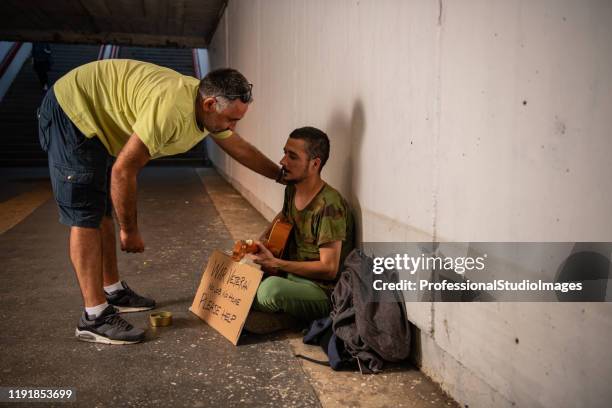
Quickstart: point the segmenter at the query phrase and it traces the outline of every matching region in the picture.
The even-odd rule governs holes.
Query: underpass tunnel
[[[50,88],[62,75],[83,64],[105,59],[134,59],[168,67],[184,75],[202,78],[210,68],[207,46],[219,21],[227,2],[206,2],[204,11],[215,18],[202,25],[203,18],[188,14],[197,2],[55,2],[52,8],[43,3],[8,1],[2,4],[0,38],[0,59],[2,63],[0,113],[0,251],[2,299],[0,303],[2,358],[0,385],[21,385],[64,384],[75,389],[78,405],[210,406],[278,404],[310,407],[360,403],[364,406],[377,406],[381,400],[399,406],[407,400],[419,405],[454,406],[454,401],[408,362],[391,367],[388,376],[370,379],[365,389],[357,373],[337,377],[324,367],[310,366],[293,356],[299,351],[323,359],[324,354],[305,349],[298,333],[262,336],[242,335],[238,349],[187,311],[206,263],[213,251],[230,248],[234,240],[257,236],[269,222],[213,168],[204,140],[186,153],[151,161],[139,176],[139,215],[148,250],[141,256],[118,255],[122,276],[156,299],[161,307],[174,313],[174,331],[147,328],[147,347],[130,350],[128,358],[120,357],[123,351],[93,347],[75,348],[69,330],[82,307],[74,274],[66,256],[67,229],[57,223],[57,209],[52,195],[46,156],[39,146],[36,113],[44,92],[32,62],[32,44],[48,46],[52,60],[48,74]],[[40,310],[56,310],[55,327],[37,324]],[[147,327],[147,315],[141,313],[130,319],[138,327]],[[113,393],[99,394],[99,379],[104,377]],[[372,390],[388,388],[388,378],[395,382],[389,395],[376,395]],[[409,382],[414,392],[408,397],[399,392]],[[345,389],[351,388],[352,400],[346,400]],[[16,296],[31,299],[15,303]],[[34,18],[19,19],[23,12]],[[191,36],[180,35],[180,27]],[[105,25],[108,32],[98,32]]]
[[[8,0],[0,3],[0,361],[0,386],[66,386],[78,390],[78,405],[199,406],[324,406],[605,407],[611,399],[612,360],[607,358],[612,326],[610,268],[612,188],[609,184],[612,116],[612,4],[596,0],[577,2],[438,2],[355,0],[174,0],[60,0],[51,2]],[[504,301],[492,290],[408,299],[405,310],[412,334],[411,358],[376,376],[330,369],[296,357],[299,353],[327,359],[302,343],[301,332],[265,336],[243,335],[237,348],[188,311],[207,262],[215,250],[229,249],[236,239],[256,238],[282,208],[285,188],[239,164],[208,137],[186,153],[150,161],[139,176],[138,213],[146,245],[144,254],[118,254],[121,274],[175,315],[173,328],[151,329],[145,312],[129,316],[136,327],[148,328],[145,343],[127,350],[80,344],[71,331],[82,308],[78,285],[66,253],[68,230],[59,224],[44,152],[38,141],[36,111],[44,93],[31,63],[32,43],[49,44],[53,61],[49,74],[50,85],[73,68],[100,59],[132,59],[158,64],[199,79],[212,69],[230,67],[241,71],[253,85],[254,101],[236,131],[277,164],[290,132],[309,125],[328,133],[332,150],[321,177],[344,196],[354,212],[358,245],[384,248],[423,243],[442,253],[469,256],[488,254],[486,265],[506,279],[535,281],[551,270],[555,282],[593,281],[598,301],[558,292],[552,301]],[[456,283],[479,277],[450,271],[435,274],[437,280]],[[599,273],[589,275],[578,260],[595,253]],[[99,381],[106,381],[112,392],[100,393]]]

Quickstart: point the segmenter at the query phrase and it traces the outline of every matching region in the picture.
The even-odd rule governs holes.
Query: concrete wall
[[[361,241],[612,241],[612,187],[610,183],[612,140],[612,23],[612,1],[399,1],[231,0],[210,46],[211,68],[231,66],[241,70],[254,85],[255,102],[237,130],[270,157],[279,160],[289,131],[308,124],[325,130],[331,138],[332,153],[322,176],[350,199],[358,214]],[[473,406],[609,406],[612,359],[609,352],[612,329],[611,304],[523,304],[499,303],[477,304],[408,303],[408,318],[422,330],[422,369],[461,403]],[[211,158],[220,171],[268,218],[281,209],[283,188],[243,168],[219,152],[209,141]]]

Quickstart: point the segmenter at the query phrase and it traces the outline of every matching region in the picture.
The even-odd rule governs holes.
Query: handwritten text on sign
[[[236,344],[254,298],[263,274],[260,270],[252,266],[235,262],[227,255],[216,250],[209,260],[190,310],[234,344]]]

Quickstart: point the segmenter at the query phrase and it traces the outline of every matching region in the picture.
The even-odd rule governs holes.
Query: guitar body
[[[269,236],[264,244],[276,258],[280,258],[283,253],[289,238],[293,225],[289,223],[280,220],[276,220],[271,229]]]
[[[281,258],[287,244],[293,225],[287,222],[277,219],[274,223],[267,238],[261,243],[277,258]],[[257,253],[259,249],[253,240],[239,240],[235,242],[232,253],[233,259],[238,262],[248,253],[252,254]],[[263,268],[264,272],[271,274],[274,272]]]

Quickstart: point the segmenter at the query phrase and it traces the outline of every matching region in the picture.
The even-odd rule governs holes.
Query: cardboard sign
[[[236,345],[254,299],[258,287],[263,275],[262,271],[251,265],[233,261],[231,257],[219,251],[215,251],[209,260],[192,304],[189,310],[196,315],[229,340]]]

